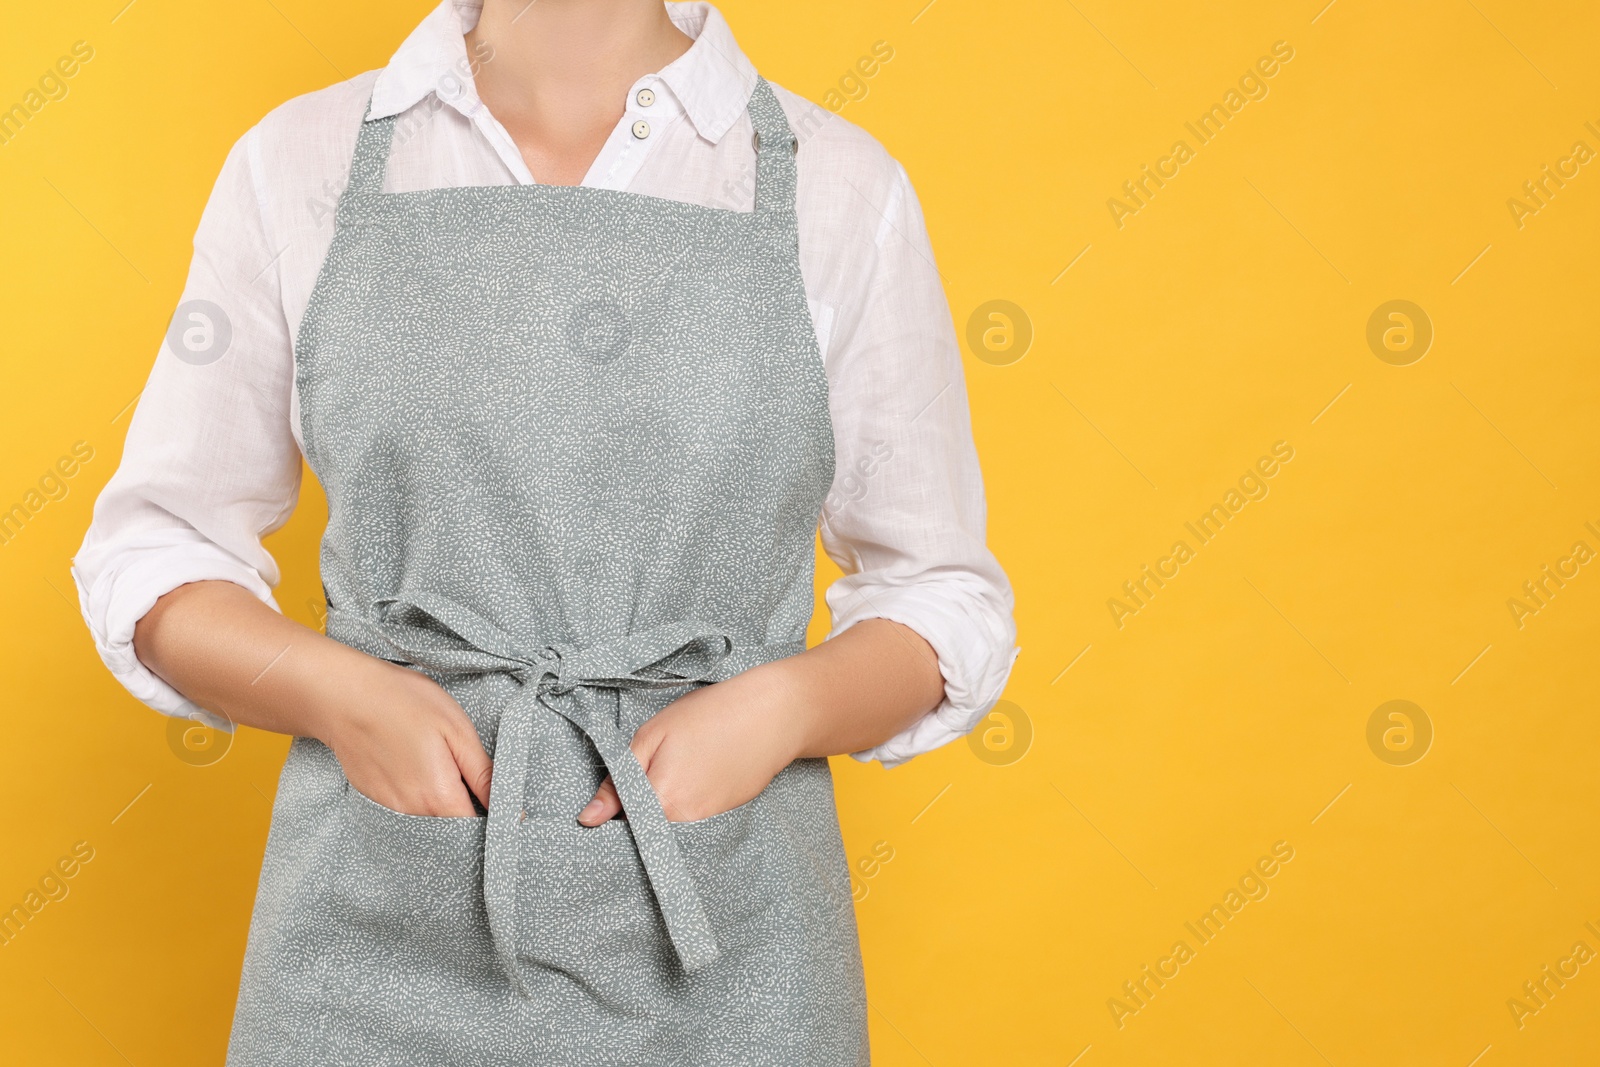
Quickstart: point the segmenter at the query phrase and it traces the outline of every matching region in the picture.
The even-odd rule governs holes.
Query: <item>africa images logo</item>
[[[1272,890],[1269,883],[1295,856],[1295,850],[1286,840],[1279,840],[1273,844],[1269,854],[1260,856],[1215,903],[1195,920],[1183,923],[1187,937],[1176,940],[1166,955],[1157,959],[1154,965],[1144,964],[1136,977],[1123,983],[1121,995],[1108,998],[1107,1008],[1118,1030],[1124,1029],[1127,1019],[1141,1012],[1167,983],[1177,978],[1184,967],[1196,958],[1199,950],[1218,938],[1250,903],[1264,901]]]
[[[1179,175],[1183,166],[1195,159],[1199,148],[1211,143],[1250,102],[1264,100],[1270,92],[1269,82],[1296,54],[1288,41],[1280,40],[1272,45],[1271,54],[1262,56],[1237,79],[1237,87],[1230,87],[1221,98],[1195,120],[1183,124],[1195,141],[1194,146],[1182,138],[1174,142],[1166,155],[1160,157],[1152,164],[1143,164],[1138,176],[1123,183],[1123,194],[1108,198],[1106,205],[1116,229],[1124,228],[1127,218],[1139,213],[1167,183]]]
[[[1250,502],[1264,500],[1270,493],[1269,480],[1276,476],[1295,456],[1294,448],[1286,441],[1280,440],[1274,444],[1269,455],[1263,455],[1223,494],[1222,498],[1193,521],[1185,522],[1184,527],[1196,542],[1192,547],[1186,539],[1176,539],[1167,555],[1143,566],[1138,576],[1123,583],[1122,596],[1107,598],[1107,608],[1117,629],[1123,629],[1128,619],[1147,607],[1159,591],[1180,574],[1183,566],[1197,557],[1198,549],[1212,542]]]

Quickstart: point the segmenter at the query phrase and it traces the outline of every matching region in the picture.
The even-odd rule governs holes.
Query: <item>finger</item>
[[[447,799],[436,803],[440,810],[430,813],[443,817],[451,818],[472,817],[476,815],[470,794],[458,778],[453,784],[443,788]]]
[[[594,797],[582,810],[578,816],[579,823],[586,826],[597,826],[617,816],[622,810],[621,802],[612,779],[608,776],[601,784]]]
[[[660,727],[658,718],[649,719],[635,733],[629,746],[632,753],[642,768],[648,773],[656,754],[665,738],[665,731]]]
[[[470,725],[447,736],[447,741],[458,768],[460,778],[485,809],[489,807],[493,764],[478,738],[476,731]]]

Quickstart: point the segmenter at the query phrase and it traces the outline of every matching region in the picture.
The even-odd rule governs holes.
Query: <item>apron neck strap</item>
[[[747,107],[755,133],[754,142],[757,158],[755,197],[755,212],[763,214],[792,215],[796,204],[798,142],[769,82],[763,78],[758,78]]]
[[[394,135],[397,115],[373,120],[369,102],[369,108],[360,128],[352,160],[350,177],[345,196],[356,197],[375,197],[381,193]]]

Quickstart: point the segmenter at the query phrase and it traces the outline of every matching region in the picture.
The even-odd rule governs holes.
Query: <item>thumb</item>
[[[581,825],[593,827],[608,821],[622,812],[622,806],[613,781],[609,775],[600,785],[595,795],[578,815],[578,820]]]
[[[493,764],[478,738],[475,730],[469,727],[449,737],[448,742],[463,781],[486,810],[489,806]]]

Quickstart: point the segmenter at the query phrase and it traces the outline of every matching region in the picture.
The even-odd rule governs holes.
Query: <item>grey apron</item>
[[[747,107],[757,133],[755,211],[738,213],[604,189],[534,185],[381,192],[395,120],[363,122],[336,231],[297,338],[297,386],[307,456],[330,502],[321,555],[330,637],[433,677],[464,707],[495,761],[489,811],[476,819],[401,815],[359,794],[321,742],[295,738],[282,773],[248,943],[228,1059],[236,1067],[264,1064],[634,1064],[836,1065],[867,1062],[864,987],[849,887],[827,761],[794,761],[751,803],[699,822],[670,823],[628,744],[637,727],[684,692],[802,650],[812,608],[815,524],[834,469],[826,382],[799,270],[794,139],[769,84],[760,80]],[[584,829],[575,816],[608,772],[617,784],[627,818]]]

